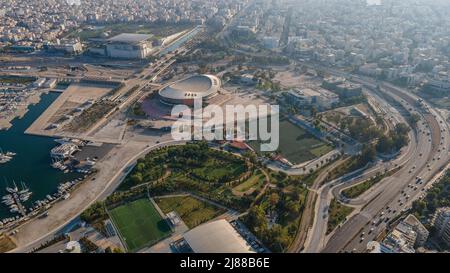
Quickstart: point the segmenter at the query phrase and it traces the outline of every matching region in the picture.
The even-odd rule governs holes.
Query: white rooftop
[[[226,220],[222,219],[216,221],[205,223],[185,233],[183,237],[195,253],[253,253],[255,252],[230,224]]]
[[[151,38],[154,35],[142,34],[127,33],[123,33],[108,39],[108,41],[113,42],[125,43],[129,43],[133,44],[142,42]]]

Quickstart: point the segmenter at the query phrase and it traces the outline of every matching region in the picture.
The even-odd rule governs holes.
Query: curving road
[[[145,143],[130,143],[111,151],[108,157],[112,159],[117,157],[116,155],[120,153],[125,161],[117,162],[117,160],[105,160],[108,162],[97,162],[104,167],[96,176],[96,182],[87,181],[79,186],[80,187],[71,193],[71,198],[57,203],[48,210],[49,216],[43,219],[33,218],[19,227],[20,232],[12,237],[18,246],[10,252],[14,252],[19,253],[28,252],[45,242],[51,239],[62,230],[65,226],[78,217],[79,214],[86,209],[96,201],[104,199],[116,189],[134,165],[138,158],[143,156],[150,151],[157,148],[167,146],[184,144],[186,141],[179,141],[169,140],[159,143],[155,143],[148,145]]]
[[[431,108],[429,112],[418,108],[416,104],[418,97],[390,84],[382,83],[380,87],[382,92],[389,95],[395,100],[406,107],[409,111],[420,114],[421,118],[418,124],[416,148],[413,153],[405,158],[406,162],[401,170],[374,186],[375,188],[365,195],[363,205],[348,221],[335,231],[322,251],[327,252],[353,251],[358,252],[364,252],[369,241],[376,239],[379,234],[384,231],[391,220],[410,207],[411,203],[423,194],[427,186],[449,161],[448,149],[449,145],[448,126],[439,114]],[[361,83],[373,89],[375,84],[372,80],[366,78],[353,76],[353,80]]]

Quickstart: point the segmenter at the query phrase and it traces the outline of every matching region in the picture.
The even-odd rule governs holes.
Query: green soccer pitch
[[[164,238],[170,234],[171,230],[168,224],[161,216],[148,199],[140,199],[135,201],[125,204],[113,209],[109,213],[111,218],[119,232],[122,240],[126,245],[129,251],[132,252],[136,251],[146,246],[149,246]]]

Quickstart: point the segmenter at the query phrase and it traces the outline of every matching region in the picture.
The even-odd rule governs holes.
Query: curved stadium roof
[[[220,84],[220,80],[216,76],[210,75],[194,75],[181,80],[175,82],[166,86],[159,91],[160,96],[168,99],[177,100],[191,99],[198,98],[202,98],[207,97],[216,93],[219,88]]]

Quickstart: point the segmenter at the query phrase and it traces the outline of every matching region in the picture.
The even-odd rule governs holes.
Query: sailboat
[[[6,191],[10,193],[16,193],[18,192],[18,188],[14,181],[13,180],[14,187],[6,187]]]
[[[13,152],[7,152],[6,155],[0,147],[0,164],[3,164],[9,162],[13,157],[14,156],[17,154]]]
[[[30,192],[28,186],[27,188],[24,182],[21,182],[22,190],[21,190],[18,192],[20,201],[24,202],[28,200],[32,194],[32,192]]]

